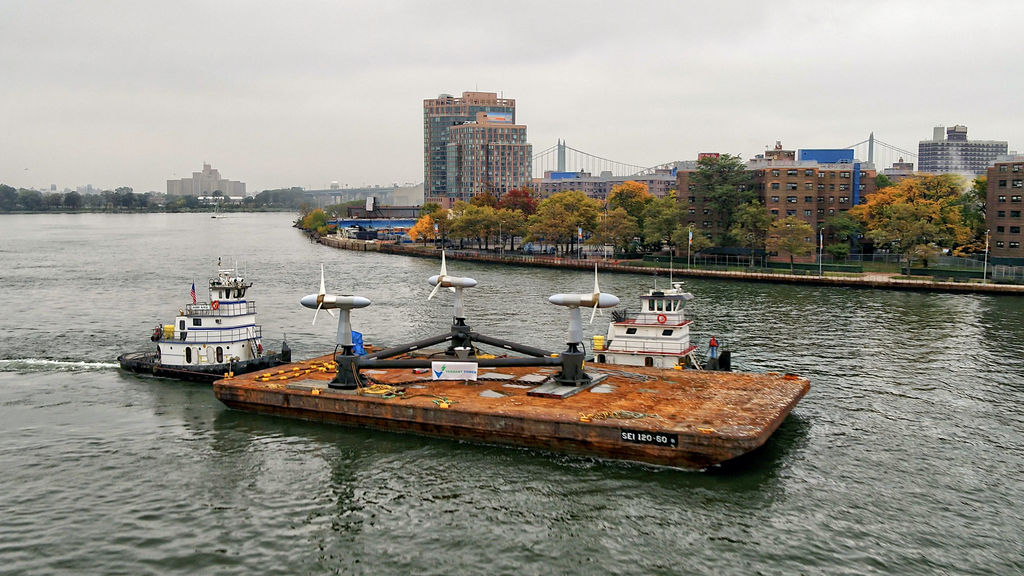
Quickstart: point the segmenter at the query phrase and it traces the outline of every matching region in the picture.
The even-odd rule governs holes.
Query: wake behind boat
[[[194,282],[191,291],[192,302],[180,311],[173,324],[157,325],[150,338],[156,345],[156,349],[125,353],[117,358],[121,368],[135,373],[203,382],[212,382],[229,374],[242,374],[291,362],[291,352],[286,342],[282,342],[281,352],[273,352],[263,349],[261,325],[256,324],[255,302],[246,299],[246,292],[252,285],[230,268],[219,268],[217,277],[209,280],[209,301],[197,302]]]

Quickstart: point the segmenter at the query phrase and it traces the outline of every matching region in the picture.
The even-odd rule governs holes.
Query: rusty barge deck
[[[577,388],[562,386],[552,380],[556,367],[508,367],[481,369],[478,381],[432,380],[429,372],[406,369],[362,370],[371,381],[353,391],[328,387],[338,368],[329,355],[276,368],[220,380],[213,385],[217,398],[233,409],[396,432],[407,432],[453,439],[524,447],[683,468],[703,468],[732,459],[762,446],[809,389],[809,381],[794,375],[671,370],[589,364],[585,365],[594,382]]]

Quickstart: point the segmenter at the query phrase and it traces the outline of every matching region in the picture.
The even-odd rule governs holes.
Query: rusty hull
[[[381,386],[353,391],[330,390],[326,385],[336,375],[330,354],[319,358],[218,381],[213,385],[216,397],[230,407],[241,410],[397,432],[409,432],[452,439],[519,446],[683,468],[703,468],[735,458],[764,444],[810,387],[806,379],[792,375],[675,370],[588,364],[585,370],[594,377],[606,376],[596,384],[565,398],[536,397],[526,394],[538,386],[518,379],[524,376],[551,376],[554,368],[480,368],[478,382],[431,380],[429,373],[417,374],[408,368],[364,371],[373,384],[387,384],[402,393],[391,398],[380,395]]]

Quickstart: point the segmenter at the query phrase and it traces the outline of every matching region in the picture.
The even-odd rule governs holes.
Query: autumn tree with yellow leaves
[[[965,182],[962,176],[951,174],[921,175],[906,179],[867,196],[864,203],[850,209],[849,214],[862,222],[867,230],[866,235],[878,246],[889,248],[892,252],[906,257],[906,269],[908,274],[913,261],[936,254],[943,248],[955,249],[972,243],[974,233],[964,220],[964,207],[969,198],[965,193]]]

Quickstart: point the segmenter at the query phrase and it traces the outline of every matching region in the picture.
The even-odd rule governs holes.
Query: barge
[[[570,309],[568,348],[559,354],[474,332],[466,322],[460,292],[477,284],[474,279],[449,276],[442,261],[442,274],[430,278],[433,297],[442,286],[456,291],[454,322],[447,333],[360,356],[353,353],[350,312],[371,304],[365,297],[326,295],[321,279],[321,292],[301,299],[310,308],[340,311],[336,353],[280,367],[217,380],[213,385],[216,397],[233,409],[395,432],[407,432],[451,439],[531,448],[672,467],[702,469],[734,459],[762,446],[806,393],[810,382],[794,374],[759,374],[689,369],[678,363],[673,368],[584,362],[580,309],[614,307],[619,298],[599,291],[596,279],[593,294],[555,294],[548,301]],[[448,348],[431,352],[429,347],[444,344]],[[482,345],[494,347],[495,353],[486,352]]]

